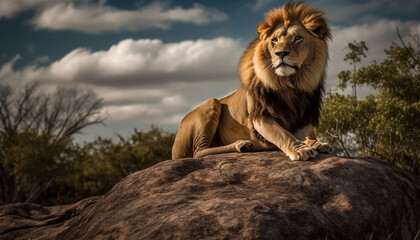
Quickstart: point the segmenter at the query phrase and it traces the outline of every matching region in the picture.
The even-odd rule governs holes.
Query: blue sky
[[[175,131],[182,117],[189,111],[207,99],[213,97],[222,97],[240,87],[236,68],[240,56],[247,45],[256,35],[255,31],[256,25],[264,20],[264,13],[273,8],[281,6],[285,1],[264,0],[234,1],[166,1],[68,0],[0,0],[0,84],[8,84],[20,88],[29,82],[39,81],[47,92],[59,87],[81,86],[91,88],[104,100],[103,114],[107,115],[106,126],[91,126],[77,139],[90,140],[98,136],[112,137],[115,133],[127,135],[133,132],[134,127],[145,131],[152,123],[170,131]],[[405,34],[420,34],[420,1],[401,0],[351,1],[316,0],[306,2],[324,11],[333,30],[333,39],[330,43],[330,59],[327,80],[327,88],[333,88],[337,83],[337,72],[351,67],[343,61],[346,44],[354,40],[367,42],[369,48],[368,57],[363,63],[384,58],[383,49],[388,47],[392,41],[397,41],[396,26]],[[362,89],[367,95],[370,90]]]

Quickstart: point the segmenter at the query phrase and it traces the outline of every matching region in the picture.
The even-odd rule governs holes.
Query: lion
[[[181,122],[175,138],[172,150],[172,159],[176,159],[190,157],[199,158],[207,155],[231,152],[281,150],[292,160],[306,160],[316,157],[318,153],[331,153],[333,149],[329,144],[318,141],[314,132],[314,128],[318,123],[324,87],[328,55],[327,41],[332,38],[324,13],[304,3],[286,3],[286,4],[265,14],[265,22],[259,23],[256,28],[257,36],[249,45],[239,62],[239,72],[241,87],[233,93],[219,100],[214,98],[207,101],[186,115]]]

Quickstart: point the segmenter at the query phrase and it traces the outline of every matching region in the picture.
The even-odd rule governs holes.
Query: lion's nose
[[[276,55],[283,59],[284,57],[290,54],[290,51],[278,51],[274,53],[276,54]]]

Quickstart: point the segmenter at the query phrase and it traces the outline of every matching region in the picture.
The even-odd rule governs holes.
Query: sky
[[[113,138],[117,135],[126,136],[134,133],[134,128],[147,131],[152,124],[168,131],[175,132],[182,118],[190,111],[209,98],[226,96],[240,87],[237,69],[239,58],[251,40],[256,37],[256,25],[264,20],[264,13],[274,8],[282,6],[285,1],[267,0],[192,1],[188,0],[178,1],[172,0],[156,1],[134,0],[0,0],[0,84],[22,89],[28,83],[39,82],[46,93],[58,88],[91,88],[103,102],[101,113],[106,117],[105,124],[91,126],[75,137],[79,141],[90,141],[99,136]],[[381,61],[385,57],[384,50],[393,42],[399,42],[396,30],[397,25],[402,34],[420,34],[420,0],[372,0],[360,1],[338,0],[314,0],[305,2],[325,12],[333,37],[329,45],[329,63],[326,82],[326,89],[334,89],[338,83],[337,74],[342,70],[353,69],[344,59],[347,43],[355,41],[365,41],[369,49],[361,66],[369,64],[373,60]],[[370,94],[370,89],[359,89],[362,95]]]

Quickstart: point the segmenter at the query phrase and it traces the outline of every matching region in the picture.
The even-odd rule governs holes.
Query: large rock
[[[420,180],[411,174],[374,159],[368,158],[345,158],[326,155],[320,155],[314,161],[300,162],[291,161],[281,152],[259,152],[257,153],[234,153],[209,156],[199,159],[186,159],[165,161],[150,168],[130,175],[117,184],[104,196],[89,198],[74,204],[65,206],[44,207],[33,204],[19,204],[7,205],[0,208],[0,239],[387,239],[413,239],[420,229]]]

